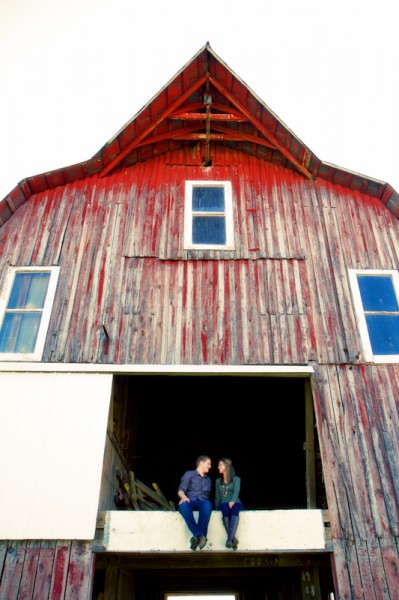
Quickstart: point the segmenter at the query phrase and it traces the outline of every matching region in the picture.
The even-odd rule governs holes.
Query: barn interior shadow
[[[248,510],[265,509],[306,508],[305,403],[304,378],[291,377],[198,376],[141,375],[116,378],[114,403],[118,405],[118,396],[126,398],[124,435],[126,459],[137,479],[151,487],[154,482],[159,486],[167,500],[177,504],[177,490],[181,476],[185,470],[195,468],[196,457],[200,454],[209,454],[213,460],[210,475],[213,480],[219,476],[217,467],[218,459],[225,456],[232,458],[237,474],[242,478],[241,500]],[[325,501],[321,469],[319,464],[317,470],[318,507],[323,508]],[[319,456],[316,434],[316,461]]]

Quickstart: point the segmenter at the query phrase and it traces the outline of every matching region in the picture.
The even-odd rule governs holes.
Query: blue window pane
[[[358,275],[358,282],[364,310],[367,311],[398,311],[399,308],[394,289],[392,278],[389,276],[366,276]]]
[[[0,332],[0,352],[29,353],[33,353],[42,315],[41,313],[16,313],[6,313]]]
[[[7,309],[42,309],[44,304],[50,277],[50,273],[16,273],[12,290],[7,307]]]
[[[225,218],[223,217],[194,217],[193,221],[192,240],[194,244],[210,244],[225,245],[226,241]]]
[[[208,212],[224,212],[225,207],[224,192],[224,187],[211,187],[207,186],[205,187],[193,187],[192,192],[192,208],[193,212],[205,211]]]
[[[383,315],[366,315],[366,321],[373,353],[376,355],[390,355],[399,354],[399,316]]]

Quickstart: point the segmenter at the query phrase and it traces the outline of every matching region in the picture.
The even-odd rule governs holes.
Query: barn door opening
[[[328,556],[324,555],[301,557],[301,555],[285,555],[281,559],[285,567],[270,567],[260,566],[268,563],[268,556],[258,557],[258,566],[253,568],[243,567],[239,560],[235,566],[223,562],[208,568],[203,566],[200,560],[190,567],[187,563],[183,566],[179,558],[168,560],[168,566],[163,566],[165,561],[158,561],[159,569],[154,569],[154,562],[146,564],[142,557],[120,556],[116,559],[100,557],[98,566],[103,567],[102,586],[98,577],[93,593],[93,600],[102,600],[107,597],[117,600],[175,600],[309,600],[333,600],[334,588]],[[308,566],[311,561],[313,566]],[[138,568],[139,562],[142,568]]]
[[[112,433],[135,477],[150,487],[155,482],[169,502],[177,503],[177,490],[182,472],[193,467],[198,454],[209,454],[213,461],[210,477],[218,477],[217,463],[219,458],[226,456],[231,458],[242,481],[241,498],[247,510],[305,508],[326,508],[325,497],[317,434],[314,423],[311,389],[308,379],[300,377],[281,377],[206,375],[196,376],[174,375],[115,376],[112,409]],[[101,506],[109,510],[113,506]]]

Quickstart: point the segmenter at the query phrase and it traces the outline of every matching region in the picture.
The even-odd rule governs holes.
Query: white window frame
[[[40,361],[42,357],[45,343],[58,280],[60,267],[44,267],[10,267],[6,276],[3,289],[0,295],[0,328],[4,319],[6,309],[14,283],[16,274],[23,273],[51,273],[46,296],[42,312],[42,316],[36,341],[34,352],[30,353],[6,352],[0,352],[0,361]]]
[[[210,250],[234,250],[234,245],[233,211],[232,204],[232,187],[230,181],[206,181],[190,180],[185,182],[185,193],[184,246],[185,249]],[[206,216],[224,216],[226,229],[226,244],[196,244],[192,242],[192,227],[194,214],[198,216],[198,214],[202,214]],[[225,209],[223,212],[209,212],[200,213],[192,211],[192,191],[194,187],[224,187]]]
[[[399,302],[399,273],[397,270],[357,269],[349,269],[348,272],[356,316],[358,321],[363,351],[364,360],[367,362],[382,363],[399,363],[399,354],[381,355],[375,355],[372,349],[362,301],[357,277],[358,275],[371,276],[390,276],[392,279],[394,291]]]

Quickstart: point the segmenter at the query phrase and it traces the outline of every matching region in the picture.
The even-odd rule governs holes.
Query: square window
[[[399,362],[399,275],[397,271],[365,270],[350,270],[349,275],[364,351],[364,356],[367,361],[380,362]]]
[[[0,360],[41,360],[51,312],[59,270],[58,267],[41,268],[33,267],[25,268],[10,268],[0,300]]]
[[[231,183],[227,181],[186,181],[185,198],[184,249],[234,249],[233,234],[232,201]]]

